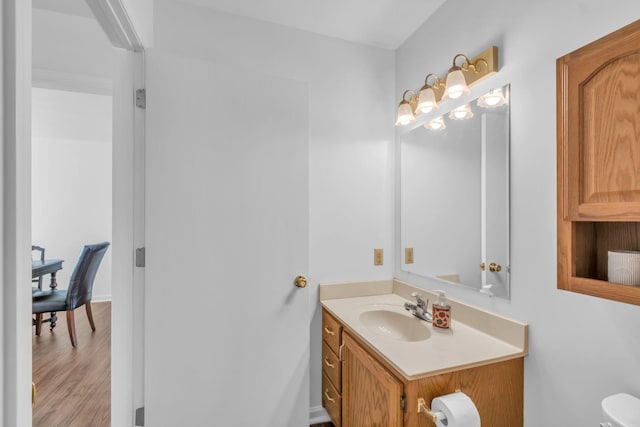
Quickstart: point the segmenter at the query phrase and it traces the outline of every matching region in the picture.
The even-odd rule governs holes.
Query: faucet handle
[[[416,299],[418,307],[426,307],[427,303],[418,292],[412,292],[411,296]]]

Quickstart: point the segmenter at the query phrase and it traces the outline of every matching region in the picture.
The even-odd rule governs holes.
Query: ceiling
[[[447,0],[179,0],[183,2],[241,16],[294,28],[358,43],[389,49],[396,49]],[[92,17],[92,13],[84,0],[33,0],[33,7],[79,16]]]
[[[389,49],[396,49],[426,21],[446,0],[180,0],[184,2],[238,15],[354,42]]]
[[[36,8],[49,10],[66,14],[93,18],[93,15],[90,9],[84,0],[32,0],[33,7]]]

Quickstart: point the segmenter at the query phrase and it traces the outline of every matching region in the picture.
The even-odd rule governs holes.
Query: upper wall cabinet
[[[558,288],[640,305],[640,286],[609,283],[608,258],[609,251],[640,251],[640,20],[623,28],[557,60],[557,75],[558,235]],[[631,270],[634,256],[640,272],[640,255],[629,254]]]

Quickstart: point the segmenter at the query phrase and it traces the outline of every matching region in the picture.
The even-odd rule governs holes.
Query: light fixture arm
[[[487,69],[488,67],[488,62],[484,58],[480,57],[475,59],[475,61],[470,61],[466,55],[461,53],[454,56],[453,61],[453,68],[459,68],[464,71],[470,70],[478,74],[479,70],[478,64],[484,64],[484,68]],[[456,64],[456,60],[459,58],[463,58],[463,63],[458,67]]]
[[[408,89],[409,90],[405,90],[402,96],[402,100],[407,102],[412,103],[416,97],[416,92],[412,90]],[[406,97],[407,94],[411,94],[410,98],[408,100]]]
[[[430,73],[425,77],[425,82],[423,88],[428,88],[426,87],[435,88],[444,87],[445,83],[442,79],[439,78],[436,74]],[[434,77],[434,79],[433,84],[430,85],[428,81],[430,77]]]

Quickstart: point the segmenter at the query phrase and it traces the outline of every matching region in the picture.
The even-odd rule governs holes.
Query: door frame
[[[0,153],[0,181],[3,191],[0,207],[2,254],[0,261],[3,289],[0,295],[4,324],[0,334],[0,355],[2,387],[0,394],[0,417],[2,425],[32,426],[31,386],[32,373],[31,324],[31,297],[29,288],[23,285],[30,280],[29,257],[19,255],[30,253],[31,237],[31,166],[32,0],[4,0],[0,6],[2,66],[0,70],[2,100],[0,130],[3,137],[3,149]],[[114,147],[113,168],[116,172],[113,190],[114,217],[120,218],[118,236],[114,232],[112,294],[118,301],[112,305],[112,410],[112,425],[134,425],[134,406],[143,400],[142,377],[134,372],[143,356],[142,340],[139,335],[141,326],[134,324],[143,317],[144,273],[134,266],[134,248],[143,246],[144,236],[144,176],[144,138],[144,111],[134,107],[132,88],[143,87],[143,47],[122,3],[118,1],[109,1],[102,14],[96,13],[99,24],[103,27],[116,47],[125,49],[116,54],[117,64],[113,72],[123,80],[114,84],[114,103],[117,90],[123,101],[114,112]],[[116,44],[111,36],[119,34],[121,42]]]

